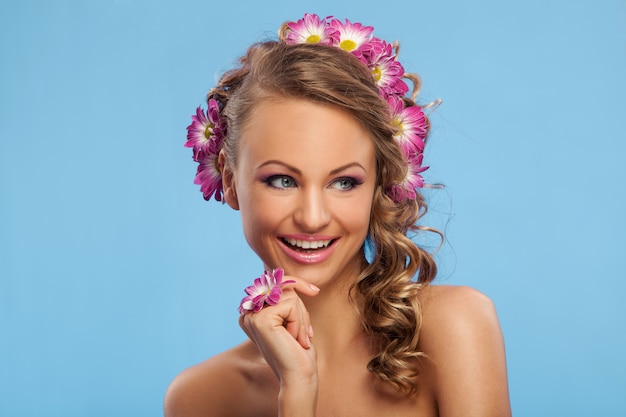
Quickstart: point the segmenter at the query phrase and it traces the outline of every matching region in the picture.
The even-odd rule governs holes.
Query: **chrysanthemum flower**
[[[408,85],[401,79],[404,74],[404,69],[401,64],[397,61],[391,44],[377,38],[373,38],[361,47],[359,53],[359,58],[369,67],[383,97],[387,97],[391,95],[396,95],[403,96],[408,90]]]
[[[196,110],[196,115],[192,115],[192,122],[187,128],[187,141],[184,146],[186,147],[193,148],[194,154],[194,160],[198,161],[198,155],[201,150],[206,150],[210,146],[219,146],[223,137],[223,127],[219,115],[219,105],[215,99],[209,99],[208,108],[206,114],[200,106]]]
[[[260,277],[255,279],[252,285],[247,287],[245,291],[247,295],[241,301],[239,308],[239,313],[252,312],[256,313],[262,309],[265,304],[272,305],[277,304],[282,294],[281,286],[285,284],[294,283],[296,282],[293,280],[282,281],[284,274],[284,269],[278,268],[271,271],[265,271]]]
[[[413,153],[408,156],[407,161],[408,169],[405,178],[399,183],[401,184],[394,185],[390,191],[389,195],[393,200],[395,202],[400,202],[406,199],[410,199],[411,200],[416,198],[416,189],[424,187],[424,180],[420,173],[428,169],[428,167],[422,167],[423,153]]]
[[[315,14],[306,13],[304,17],[296,22],[291,22],[287,25],[290,30],[285,40],[289,44],[317,44],[336,45],[338,42],[338,33],[336,29],[328,25],[326,19],[321,19]]]
[[[223,201],[223,191],[221,170],[218,159],[219,152],[212,152],[207,149],[201,149],[197,154],[197,161],[199,164],[195,178],[193,183],[200,185],[204,199],[208,201],[214,194],[216,201]]]
[[[351,23],[347,18],[344,25],[340,20],[335,19],[330,22],[330,26],[336,29],[339,34],[339,39],[338,46],[347,51],[352,52],[357,50],[364,44],[370,40],[374,28],[371,26],[364,26],[359,23]]]
[[[425,145],[424,140],[427,134],[428,124],[426,117],[420,106],[417,105],[406,107],[401,99],[391,95],[387,100],[390,109],[392,120],[392,124],[396,129],[394,137],[401,147],[405,155],[413,153],[421,153],[424,149]]]

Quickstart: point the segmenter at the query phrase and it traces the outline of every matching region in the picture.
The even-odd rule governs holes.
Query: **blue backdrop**
[[[181,370],[239,342],[245,337],[237,325],[237,307],[243,288],[263,267],[244,243],[238,213],[218,204],[204,202],[193,178],[195,169],[189,149],[183,148],[189,117],[214,82],[252,42],[273,36],[282,21],[300,18],[306,10],[375,25],[377,37],[402,40],[402,64],[423,76],[422,101],[443,98],[445,103],[432,115],[433,132],[426,156],[429,182],[445,182],[447,189],[427,193],[432,209],[424,223],[443,229],[449,240],[437,256],[441,266],[440,282],[474,286],[489,295],[497,305],[506,340],[513,412],[517,416],[626,416],[625,302],[626,276],[622,263],[626,249],[625,155],[626,149],[626,3],[621,0],[434,1],[400,0],[389,2],[285,1],[115,0],[0,1],[0,416],[159,416],[167,383]]]

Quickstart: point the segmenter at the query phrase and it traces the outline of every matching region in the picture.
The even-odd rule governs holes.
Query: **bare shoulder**
[[[426,288],[420,297],[423,309],[423,324],[420,339],[422,348],[432,366],[429,378],[442,417],[459,415],[470,416],[510,416],[510,412],[504,344],[502,333],[494,304],[486,295],[470,287],[437,285]]]
[[[469,324],[477,320],[482,323],[484,320],[497,321],[497,317],[495,307],[491,299],[479,291],[467,286],[435,285],[431,285],[424,289],[421,298],[425,319],[429,322],[439,325],[444,324],[452,325],[460,321],[466,322],[463,324]]]
[[[164,403],[164,417],[229,416],[250,415],[250,405],[255,404],[254,414],[263,415],[262,398],[255,398],[267,393],[275,387],[273,374],[251,343],[246,342],[185,370],[172,381],[166,393]]]

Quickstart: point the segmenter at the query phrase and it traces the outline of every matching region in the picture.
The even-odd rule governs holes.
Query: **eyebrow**
[[[281,165],[285,167],[293,172],[298,175],[300,175],[303,173],[295,167],[281,161],[277,160],[268,160],[257,167],[261,168],[267,165],[276,164]],[[334,175],[346,169],[353,167],[360,167],[363,171],[368,172],[360,163],[356,162],[352,162],[334,169],[330,171],[330,175]]]
[[[290,165],[278,160],[269,160],[259,165],[257,169],[261,168],[268,165],[275,164],[284,166],[298,175],[301,175],[301,171],[298,169]]]
[[[353,167],[358,167],[362,169],[363,171],[367,172],[367,171],[360,163],[356,162],[352,162],[337,168],[331,171],[330,174],[333,175],[338,173],[346,169]]]

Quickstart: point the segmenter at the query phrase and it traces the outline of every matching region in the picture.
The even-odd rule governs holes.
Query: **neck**
[[[363,345],[366,340],[362,325],[361,318],[357,311],[356,300],[351,300],[349,294],[350,285],[355,281],[346,280],[340,283],[322,288],[319,294],[314,297],[302,297],[310,316],[314,332],[312,342],[316,349],[319,364],[333,362],[334,358],[345,358],[344,355],[363,350]]]

